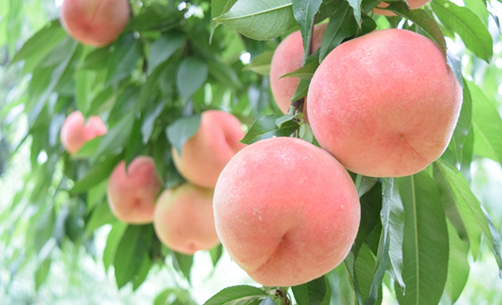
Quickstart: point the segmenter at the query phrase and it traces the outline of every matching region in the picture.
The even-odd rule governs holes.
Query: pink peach
[[[125,162],[123,161],[118,164],[113,171],[110,177],[107,192],[108,203],[113,214],[121,221],[133,224],[143,224],[152,222],[154,214],[156,197],[161,188],[161,182],[156,172],[155,163],[151,157],[143,156],[137,156],[129,165],[126,170]]]
[[[75,111],[66,118],[62,126],[60,136],[63,147],[71,154],[77,153],[84,144],[98,136],[101,136],[107,133],[107,129],[100,117],[96,116],[89,118],[88,123],[84,126],[85,120],[80,111]]]
[[[272,59],[270,71],[270,82],[272,93],[277,104],[283,113],[287,114],[292,102],[291,100],[299,84],[299,78],[291,77],[280,78],[281,76],[294,71],[302,67],[303,54],[304,50],[302,37],[300,31],[296,31],[285,38],[279,45],[275,51]],[[314,27],[314,36],[311,49],[313,53],[320,48],[323,34],[327,26],[327,23],[318,25]]]
[[[241,149],[246,146],[238,142],[245,136],[241,128],[241,123],[237,118],[230,114],[222,111],[212,110],[202,113],[200,126],[196,134],[185,143],[182,149],[182,156],[179,155],[175,148],[172,149],[173,160],[180,174],[191,183],[204,187],[210,188],[214,188],[219,175],[229,160]]]
[[[128,22],[130,12],[129,5],[127,0],[64,0],[60,13],[60,19],[63,26],[72,37],[82,43],[87,45],[99,47],[105,46],[114,41],[119,35]]]
[[[215,189],[213,204],[216,230],[223,245],[235,262],[242,268],[256,281],[266,286],[290,286],[302,284],[319,277],[333,269],[345,258],[355,239],[360,220],[360,208],[358,195],[354,184],[345,168],[327,152],[303,140],[286,137],[279,137],[256,142],[243,149],[232,158],[221,174]]]
[[[186,183],[174,189],[169,189],[164,191],[159,198],[156,205],[154,220],[154,229],[159,239],[167,246],[172,249],[181,253],[192,254],[197,251],[210,249],[219,244],[219,240],[215,230],[212,203],[214,189],[208,189],[202,188]]]
[[[407,30],[388,29],[370,33],[341,44],[326,57],[313,76],[308,93],[309,102],[308,111],[312,130],[320,145],[334,156],[349,170],[362,175],[377,177],[395,177],[411,175],[422,170],[441,155],[445,150],[450,140],[458,118],[462,102],[462,89],[446,62],[446,57],[438,45],[426,37]]]

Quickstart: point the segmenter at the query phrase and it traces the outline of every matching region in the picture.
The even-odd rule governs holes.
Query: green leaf
[[[444,292],[447,293],[452,304],[454,304],[460,296],[467,282],[469,274],[470,268],[468,260],[468,255],[469,245],[459,237],[456,230],[450,222],[448,222],[449,244],[450,249],[448,265],[448,274]]]
[[[147,277],[152,265],[152,262],[148,254],[143,256],[143,260],[137,273],[132,279],[133,287],[133,291],[140,287]]]
[[[355,263],[355,272],[357,277],[358,285],[361,297],[361,300],[365,300],[365,304],[374,304],[376,300],[369,300],[368,297],[370,293],[371,288],[376,265],[376,259],[373,253],[367,244],[363,244],[360,249],[357,257]],[[381,303],[382,294],[380,284],[376,288],[375,296],[378,296],[379,291],[380,296],[379,298]]]
[[[176,77],[176,82],[178,91],[183,101],[186,101],[203,85],[207,78],[208,74],[208,68],[207,64],[200,60],[196,58],[192,57],[184,58],[178,69]]]
[[[401,305],[413,304],[439,304],[446,280],[449,248],[448,243],[448,234],[444,211],[440,199],[439,192],[434,182],[427,172],[423,171],[412,176],[398,178],[399,189],[405,213],[405,219],[403,249],[403,270],[402,275],[407,288],[404,295],[397,285],[396,294]]]
[[[89,69],[90,70],[96,70],[105,69],[109,64],[110,59],[112,54],[112,48],[98,48],[88,54],[79,68],[85,70]]]
[[[149,53],[148,74],[150,74],[162,63],[166,61],[179,49],[183,46],[186,41],[186,37],[182,34],[176,31],[172,31],[163,34],[162,36],[153,43]]]
[[[280,77],[280,78],[289,77],[297,77],[301,79],[308,80],[310,80],[313,76],[315,72],[319,65],[319,61],[313,61],[296,70],[292,72],[286,74]]]
[[[236,72],[228,65],[221,62],[217,60],[212,60],[207,63],[209,70],[209,74],[221,83],[225,84],[234,88],[238,89],[242,87],[242,85]]]
[[[442,24],[459,35],[466,47],[474,53],[478,57],[488,62],[493,54],[493,40],[486,26],[481,21],[477,15],[467,8],[458,6],[452,2],[443,0],[435,0],[431,2],[431,6]]]
[[[177,151],[180,156],[182,155],[182,148],[186,141],[188,141],[198,130],[200,126],[201,118],[201,114],[197,114],[192,116],[179,118],[166,129],[166,134],[169,141],[172,145]]]
[[[268,115],[260,118],[254,122],[245,136],[240,142],[246,144],[251,144],[260,140],[266,139],[274,137],[282,137],[280,136],[288,137],[300,127],[300,125],[294,121],[290,121],[286,124],[284,124],[279,128],[276,123],[280,116],[274,115]]]
[[[62,28],[60,24],[59,20],[53,20],[44,27],[25,42],[19,51],[15,54],[13,60],[12,58],[11,64],[23,60],[29,59],[31,62],[36,63],[49,53],[50,49],[51,50],[57,45],[66,37],[66,33]]]
[[[221,257],[223,253],[223,248],[221,244],[218,245],[210,249],[209,251],[211,258],[211,259],[213,266],[216,266],[217,263]]]
[[[120,222],[115,222],[113,225],[111,230],[107,238],[106,245],[103,252],[103,263],[106,271],[112,265],[114,261],[117,248],[128,226],[126,223]]]
[[[357,27],[359,28],[361,24],[361,8],[362,0],[347,0],[351,7],[353,12],[353,15],[356,21]]]
[[[393,203],[392,198],[394,183],[393,178],[382,179],[382,208],[380,214],[382,229],[378,250],[374,271],[372,278],[371,286],[369,288],[368,295],[365,301],[364,305],[373,305],[377,300],[382,298],[381,285],[387,268],[387,264],[389,260],[390,240],[392,237],[390,232],[391,226],[391,211]]]
[[[146,115],[143,121],[141,128],[142,140],[144,144],[146,144],[150,138],[152,134],[154,127],[154,125],[156,120],[162,112],[167,103],[167,101],[166,100],[162,100],[157,106],[148,113]]]
[[[300,82],[292,98],[291,97],[291,101],[296,101],[307,96],[310,83],[310,80],[300,79]]]
[[[119,148],[123,147],[126,142],[130,137],[134,121],[134,113],[128,113],[114,126],[103,136],[98,149],[94,157],[94,158],[98,158],[103,154],[109,155],[115,153]]]
[[[380,216],[382,205],[382,187],[381,183],[377,183],[367,192],[361,196],[360,200],[361,208],[361,216],[359,228],[354,245],[351,250],[357,255],[360,248],[365,241],[366,243],[369,237],[370,239],[371,233],[375,230],[379,230],[380,224]]]
[[[410,10],[408,6],[405,2],[395,2],[388,6],[386,9],[393,12],[399,16],[407,19],[411,21],[420,28],[435,41],[442,50],[446,56],[446,50],[447,48],[443,33],[436,22],[425,10],[421,9]]]
[[[120,154],[106,159],[102,162],[91,167],[89,171],[86,176],[76,183],[69,192],[74,194],[83,192],[105,180],[110,174],[114,168],[119,162],[123,158]]]
[[[502,120],[495,106],[483,93],[478,86],[471,82],[467,82],[472,98],[472,114],[474,134],[474,152],[481,157],[486,157],[496,161],[502,164],[502,137],[500,137],[502,130]]]
[[[114,264],[116,282],[119,289],[132,280],[139,272],[145,256],[148,255],[148,247],[152,238],[153,230],[151,225],[135,226],[132,225],[128,226],[119,243],[115,252],[121,255],[115,255],[113,266]]]
[[[237,286],[228,287],[222,290],[216,294],[204,303],[204,305],[225,305],[246,304],[254,300],[261,299],[269,295],[263,290],[252,286],[241,285]]]
[[[173,252],[173,264],[176,270],[178,270],[190,283],[190,273],[193,263],[193,255],[188,255],[174,251]]]
[[[46,280],[49,274],[51,263],[51,259],[48,257],[40,263],[38,267],[35,272],[35,291],[38,291],[41,286]]]
[[[133,71],[137,66],[138,61],[141,57],[142,53],[141,44],[132,34],[127,34],[129,35],[125,35],[116,43],[114,52],[111,56],[110,63],[108,67],[108,73],[106,82],[107,86],[113,83],[116,83],[125,78],[130,76]]]
[[[79,70],[76,73],[76,94],[75,94],[77,106],[81,112],[86,113],[90,105],[91,87],[96,76],[95,72],[83,70]]]
[[[238,0],[212,0],[211,3],[211,15],[213,19],[216,17],[220,16],[225,13],[228,12],[235,3]]]
[[[227,13],[213,19],[217,22],[222,23],[234,29],[248,37],[257,40],[268,40],[282,35],[297,24],[293,14],[292,4],[292,0],[278,0],[266,1],[244,0],[238,0]]]
[[[249,70],[262,75],[269,75],[270,73],[270,68],[272,59],[274,52],[275,51],[266,51],[255,57],[252,62],[243,69],[244,70]]]
[[[490,235],[486,235],[489,241],[489,244],[493,251],[495,256],[495,258],[499,267],[499,276],[502,280],[502,241],[501,236],[498,230],[493,223],[490,216],[486,210],[482,207],[483,212],[487,220],[490,231]]]
[[[159,294],[158,294],[154,301],[153,305],[170,305],[174,304],[179,305],[187,305],[194,304],[186,290],[182,290],[179,288],[168,288],[164,290]],[[175,300],[173,300],[169,297],[172,295],[175,295]]]
[[[319,58],[319,63],[335,48],[340,44],[347,38],[355,35],[358,29],[358,25],[352,14],[352,9],[349,4],[350,3],[344,1],[339,5],[331,18],[329,23],[324,33],[321,44]]]
[[[482,232],[489,237],[490,233],[486,219],[483,213],[479,202],[472,192],[468,182],[458,170],[452,166],[441,161],[437,160],[434,164],[434,178],[438,184],[447,216],[450,221],[457,231],[459,236],[464,240],[468,240],[475,260],[478,254],[481,236]]]
[[[464,83],[463,90],[463,100],[459,118],[449,145],[449,150],[453,152],[453,162],[450,162],[450,164],[455,165],[461,164],[463,157],[463,150],[465,141],[468,135],[472,125],[472,106],[471,95],[467,83]],[[446,159],[447,154],[442,156]]]
[[[292,5],[294,16],[300,27],[300,31],[303,39],[303,47],[306,51],[308,42],[312,34],[311,27],[314,17],[319,10],[322,0],[292,0],[293,6]]]
[[[298,305],[320,305],[329,304],[330,296],[329,289],[331,288],[327,284],[324,275],[307,283],[296,286],[291,287],[296,301]]]
[[[369,177],[361,175],[357,175],[355,181],[355,185],[358,192],[359,197],[361,197],[374,187],[374,185],[378,182],[378,178],[373,177]]]
[[[91,215],[89,219],[86,223],[86,235],[91,236],[94,231],[100,227],[106,224],[110,224],[116,222],[117,220],[111,211],[107,202],[103,202],[96,207],[96,208],[92,210]]]

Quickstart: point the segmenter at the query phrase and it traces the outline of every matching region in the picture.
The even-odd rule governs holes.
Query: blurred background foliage
[[[16,53],[31,36],[45,27],[49,21],[57,19],[61,0],[1,0],[0,8],[0,304],[153,304],[185,304],[202,303],[222,288],[232,285],[253,283],[242,270],[236,267],[224,252],[215,268],[218,253],[198,252],[194,259],[166,252],[166,248],[152,249],[168,259],[148,262],[147,274],[139,272],[121,280],[116,278],[113,266],[117,263],[107,250],[107,243],[117,244],[126,227],[112,219],[103,198],[106,180],[95,187],[95,202],[86,197],[70,195],[67,191],[75,186],[71,176],[77,181],[92,169],[85,158],[71,163],[58,144],[59,129],[67,111],[72,107],[64,93],[70,86],[64,82],[65,67],[53,69],[61,60],[89,67],[81,79],[98,79],[100,83],[85,82],[86,88],[99,87],[77,98],[78,107],[89,114],[109,111],[108,122],[117,130],[125,127],[140,129],[134,124],[121,124],[133,97],[141,97],[148,106],[141,115],[142,119],[157,112],[156,107],[168,102],[142,95],[144,86],[155,92],[149,79],[136,73],[138,60],[150,48],[140,49],[132,38],[141,29],[145,41],[157,40],[159,34],[141,26],[156,28],[161,20],[137,20],[129,25],[131,33],[124,36],[119,43],[127,45],[130,52],[116,56],[137,58],[131,66],[120,68],[117,64],[111,76],[97,67],[109,59],[105,51],[95,52],[91,48],[79,46],[63,34],[52,43],[60,50],[40,49],[40,56],[31,61],[11,63]],[[172,103],[172,117],[164,111],[165,120],[156,130],[152,125],[147,133],[154,138],[161,138],[154,130],[160,131],[181,112],[198,112],[205,108],[224,108],[238,114],[240,119],[248,125],[264,114],[279,113],[277,108],[271,101],[267,78],[242,70],[257,54],[274,49],[279,41],[258,42],[242,37],[220,25],[210,46],[206,28],[210,22],[210,7],[208,1],[148,1],[132,0],[132,8],[138,11],[154,3],[174,4],[168,14],[186,22],[183,26],[190,29],[193,52],[208,61],[210,78],[218,80],[209,87],[194,88],[192,102],[180,105]],[[490,64],[472,55],[458,39],[447,38],[448,49],[461,59],[464,77],[478,85],[486,97],[500,110],[502,99],[502,45],[500,39],[500,20],[502,5],[497,1],[488,1],[489,11],[480,7],[472,0],[465,0],[464,5],[476,11],[487,25],[494,40],[494,55]],[[466,288],[456,304],[502,304],[502,282],[497,275],[497,264],[486,242],[482,242],[480,256],[476,262],[470,257],[471,270]],[[496,228],[502,232],[502,171],[500,163],[484,158],[476,158],[471,167],[472,189],[492,219]],[[348,275],[343,269],[338,268],[328,275],[332,284],[332,302],[345,304],[348,289],[341,280]],[[138,151],[125,151],[118,154],[111,148],[116,142],[106,144],[98,143],[103,156],[132,158]],[[130,87],[116,96],[100,96],[105,81],[115,83],[114,89]],[[395,304],[393,289],[384,284],[384,304]],[[157,147],[149,141],[139,146],[141,150],[155,153]],[[45,97],[53,110],[45,109],[33,97]],[[167,96],[176,90],[173,83],[166,83],[162,95]],[[95,55],[81,62],[73,52]],[[179,183],[175,175],[167,175],[166,185]],[[120,111],[112,107],[117,99],[126,106]],[[52,73],[61,73],[57,83],[50,82]],[[230,84],[231,90],[218,86],[222,79]],[[149,78],[156,73],[150,57]],[[89,155],[96,157],[96,147],[89,146]],[[160,172],[170,172],[170,161]],[[382,18],[376,21],[380,27],[387,22]],[[94,209],[102,209],[104,213],[90,213]],[[43,56],[46,63],[36,68]],[[133,122],[139,118],[132,116],[126,119]],[[129,139],[119,139],[122,146]],[[166,149],[169,144],[165,141],[161,149]],[[146,134],[133,136],[133,141]],[[61,95],[50,94],[56,89]],[[166,67],[167,74],[175,71]],[[450,304],[444,297],[441,303]]]

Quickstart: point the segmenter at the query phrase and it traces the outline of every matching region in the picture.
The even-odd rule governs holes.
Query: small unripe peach
[[[407,30],[388,29],[370,33],[341,44],[326,57],[313,76],[308,93],[308,112],[312,130],[320,145],[334,156],[349,170],[362,175],[377,177],[395,177],[411,175],[422,170],[441,155],[447,147],[458,119],[462,101],[462,89],[446,62],[446,57],[438,45],[426,37]]]
[[[173,161],[180,174],[191,183],[208,188],[214,188],[219,175],[229,160],[246,145],[239,142],[245,135],[241,128],[241,123],[237,118],[230,114],[222,111],[211,110],[203,112],[201,119],[200,126],[196,134],[185,143],[182,149],[182,156],[179,155],[175,148],[172,149]]]
[[[242,268],[256,281],[267,286],[290,286],[302,284],[319,277],[333,269],[345,258],[355,239],[360,220],[360,208],[358,195],[354,184],[348,173],[338,161],[325,151],[305,141],[295,138],[281,137],[259,141],[248,146],[235,155],[222,172],[215,189],[213,204],[216,230],[223,245],[235,262]]]
[[[60,19],[63,26],[72,37],[82,43],[87,45],[99,47],[105,46],[112,42],[117,38],[128,22],[130,12],[129,5],[127,0],[64,0],[60,13]]]
[[[270,70],[270,82],[272,93],[277,104],[283,113],[287,114],[292,102],[291,100],[299,84],[299,78],[291,77],[280,78],[281,76],[294,71],[302,67],[303,56],[304,50],[302,37],[300,31],[296,31],[285,38],[279,45],[275,51],[272,60]],[[320,48],[323,34],[328,24],[324,23],[316,26],[315,25],[311,51],[314,52]]]
[[[113,214],[120,220],[127,223],[136,224],[152,223],[155,207],[155,202],[157,195],[161,188],[161,182],[156,172],[155,163],[151,157],[143,156],[137,156],[129,165],[126,170],[125,162],[123,161],[118,164],[113,171],[110,177],[107,192],[108,203]]]
[[[80,111],[75,111],[66,118],[61,129],[60,137],[63,147],[71,154],[75,154],[87,142],[98,136],[101,136],[107,133],[107,129],[100,117],[96,116],[91,117],[85,125],[85,119]]]
[[[172,189],[165,190],[159,198],[156,205],[154,221],[154,229],[159,239],[167,246],[172,249],[181,253],[192,254],[197,251],[210,249],[219,244],[219,240],[215,230],[212,203],[214,189],[207,189],[198,187],[187,183]]]

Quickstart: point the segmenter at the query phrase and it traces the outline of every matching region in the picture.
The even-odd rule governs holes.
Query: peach
[[[215,230],[212,202],[214,189],[208,189],[202,188],[186,183],[176,188],[165,190],[158,199],[156,206],[154,217],[154,229],[160,241],[173,250],[186,254],[192,254],[197,251],[210,249],[219,244],[219,240]]]
[[[410,9],[417,9],[421,7],[431,1],[432,0],[407,0],[408,6],[409,4]],[[372,10],[375,14],[387,16],[395,16],[395,13],[392,12],[384,9],[380,9],[376,8]],[[387,7],[390,5],[382,1],[377,7],[381,7],[382,8]]]
[[[155,207],[155,200],[161,188],[161,182],[156,172],[155,163],[151,157],[143,156],[137,156],[129,165],[126,170],[125,162],[123,161],[118,164],[113,171],[110,177],[107,192],[108,203],[112,212],[119,220],[132,224],[140,224],[151,223],[153,219]]]
[[[122,31],[128,22],[130,13],[129,5],[127,0],[64,0],[60,13],[60,19],[63,26],[70,36],[82,43],[87,45],[99,47],[105,46],[114,41]]]
[[[235,262],[242,268],[256,281],[266,286],[290,286],[302,284],[319,277],[336,267],[347,255],[355,239],[360,220],[360,207],[358,195],[354,184],[345,168],[327,152],[301,139],[285,137],[278,137],[259,141],[248,146],[235,155],[222,172],[215,189],[213,204],[216,230],[223,245]]]
[[[245,134],[242,130],[240,121],[231,114],[215,110],[212,110],[203,112],[199,129],[195,135],[186,142],[183,147],[181,157],[174,147],[172,150],[173,160],[180,174],[191,183],[204,187],[210,188],[214,188],[219,175],[227,163],[235,154],[246,145],[238,142],[243,138]]]
[[[277,104],[283,113],[287,114],[291,104],[291,100],[299,84],[299,78],[291,77],[287,77],[279,79],[281,76],[294,71],[302,67],[303,53],[303,41],[300,31],[296,31],[285,38],[278,46],[274,53],[271,64],[270,73],[270,82],[272,93]],[[318,25],[314,27],[314,36],[311,50],[314,52],[320,48],[322,40],[322,36],[327,26],[327,23]]]
[[[96,116],[89,118],[88,123],[84,126],[85,120],[80,111],[73,111],[65,120],[61,129],[60,137],[63,147],[71,154],[77,153],[82,146],[87,142],[98,136],[101,136],[107,133],[107,129],[100,117]]]
[[[362,175],[377,177],[396,177],[410,175],[421,171],[444,152],[450,140],[458,118],[462,101],[462,89],[448,65],[444,54],[437,44],[423,36],[411,31],[395,29],[389,29],[373,32],[341,44],[330,53],[321,64],[312,79],[308,94],[309,101],[308,110],[312,130],[320,145],[334,156],[349,170]]]

